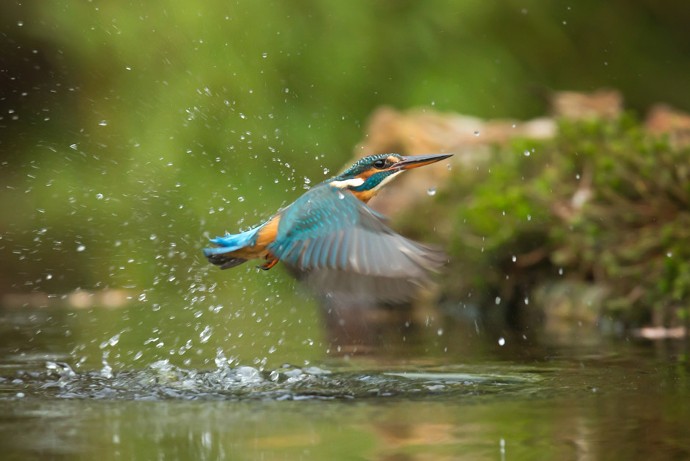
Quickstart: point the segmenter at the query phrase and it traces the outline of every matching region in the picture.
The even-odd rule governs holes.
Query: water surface
[[[159,354],[124,343],[127,333],[114,340],[104,316],[132,317],[138,308],[131,311],[23,309],[0,309],[0,441],[4,459],[315,459],[408,459],[690,459],[690,376],[681,343],[646,343],[602,340],[588,347],[534,343],[506,336],[500,345],[488,332],[443,321],[443,335],[437,323],[396,335],[379,331],[388,346],[368,344],[360,354],[337,353],[325,334],[303,347],[306,352],[278,348],[269,360],[253,360],[243,344],[231,349],[223,340],[199,342],[199,353],[190,348],[191,361],[176,348],[156,347],[155,341],[146,344]],[[248,331],[242,337],[258,351],[264,351],[263,334],[253,335]],[[162,326],[159,342],[172,340]]]

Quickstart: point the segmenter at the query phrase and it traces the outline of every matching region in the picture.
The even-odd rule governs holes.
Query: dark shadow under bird
[[[226,270],[252,259],[264,259],[263,269],[270,269],[279,261],[285,263],[293,274],[305,281],[320,295],[337,303],[339,299],[364,303],[378,302],[391,303],[408,301],[447,261],[446,254],[435,248],[408,239],[392,230],[386,223],[384,217],[369,207],[366,203],[383,187],[398,175],[406,170],[430,164],[452,156],[448,154],[405,156],[397,154],[380,154],[362,158],[341,174],[316,185],[291,204],[280,210],[263,224],[247,231],[211,239],[214,247],[204,249],[204,253],[210,262]]]

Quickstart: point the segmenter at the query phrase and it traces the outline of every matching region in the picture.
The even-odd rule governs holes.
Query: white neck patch
[[[359,187],[364,183],[364,179],[360,178],[353,178],[345,180],[337,181],[332,181],[328,184],[334,187],[340,189],[344,189],[350,187]]]

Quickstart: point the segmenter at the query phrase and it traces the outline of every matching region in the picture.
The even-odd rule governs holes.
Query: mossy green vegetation
[[[626,115],[617,120],[560,121],[557,137],[547,141],[517,140],[507,147],[495,147],[491,155],[467,167],[457,168],[430,212],[439,229],[448,229],[446,236],[451,260],[443,284],[445,297],[483,305],[503,304],[515,309],[525,305],[538,287],[565,280],[605,289],[606,295],[601,306],[606,314],[632,324],[672,324],[686,316],[690,281],[690,148],[673,148],[667,139],[649,136],[632,116]],[[407,228],[414,233],[423,229]]]

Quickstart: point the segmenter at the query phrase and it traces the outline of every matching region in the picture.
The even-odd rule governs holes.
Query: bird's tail
[[[218,266],[222,269],[226,269],[234,267],[248,261],[245,259],[237,256],[233,253],[245,247],[252,245],[258,228],[237,234],[227,234],[222,237],[218,237],[209,240],[217,246],[203,249],[204,254],[211,263]]]

